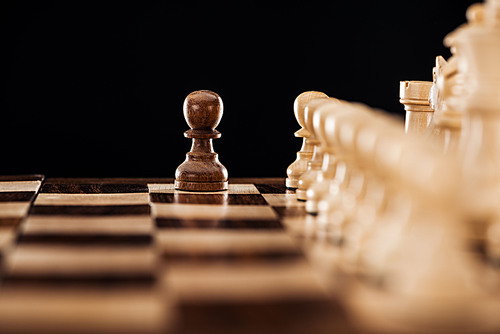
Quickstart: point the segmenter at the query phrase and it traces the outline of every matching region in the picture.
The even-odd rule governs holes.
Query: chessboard
[[[285,179],[230,179],[228,191],[215,192],[190,192],[174,190],[173,179],[121,179],[47,178],[34,175],[0,178],[0,252],[1,256],[0,317],[0,333],[276,333],[311,333],[354,332],[343,310],[308,257],[305,246],[306,215],[303,202],[297,201],[295,193],[285,188]]]

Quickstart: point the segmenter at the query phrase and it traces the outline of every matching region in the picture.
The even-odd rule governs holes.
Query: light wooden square
[[[0,252],[2,252],[8,248],[12,244],[16,237],[16,228],[14,227],[6,227],[0,226]]]
[[[168,298],[162,298],[154,289],[118,289],[86,288],[62,289],[58,287],[43,288],[39,287],[17,288],[4,289],[0,301],[0,320],[2,333],[33,333],[62,334],[73,333],[77,334],[98,333],[117,333],[128,334],[139,333],[158,334],[165,333],[172,322],[174,313]]]
[[[15,276],[46,275],[72,275],[89,276],[98,275],[104,273],[120,274],[137,273],[145,273],[152,272],[155,266],[156,259],[154,253],[150,247],[114,247],[96,246],[83,248],[75,246],[35,245],[19,245],[16,249],[10,256],[6,258],[6,271]]]
[[[37,196],[35,203],[37,205],[112,205],[136,205],[149,204],[149,193],[128,193],[96,194],[65,194],[42,193]]]
[[[174,293],[179,296],[180,300],[201,303],[226,302],[241,302],[282,300],[313,299],[326,299],[326,292],[319,279],[305,260],[301,260],[271,263],[261,263],[221,265],[217,264],[172,264],[168,269],[163,278]]]
[[[157,217],[164,218],[189,219],[232,219],[255,220],[272,220],[278,218],[274,210],[268,206],[233,205],[198,205],[188,204],[166,203],[158,203],[152,205],[152,214]]]
[[[0,192],[32,191],[34,192],[38,191],[39,188],[41,184],[41,181],[0,181]]]
[[[239,253],[288,252],[297,252],[298,248],[294,241],[288,234],[281,230],[277,231],[271,230],[209,230],[187,229],[171,229],[169,230],[159,230],[156,235],[156,240],[161,251],[166,252],[192,254],[216,254]]]
[[[262,195],[265,199],[269,205],[274,206],[298,207],[303,207],[305,206],[305,202],[298,201],[297,198],[296,194],[262,194]]]
[[[0,202],[0,217],[24,217],[28,211],[30,206],[30,202]]]
[[[149,215],[127,216],[66,216],[34,215],[28,217],[23,226],[23,234],[73,234],[77,235],[96,234],[113,234],[117,235],[132,234],[142,234],[151,233],[153,229],[152,221]]]

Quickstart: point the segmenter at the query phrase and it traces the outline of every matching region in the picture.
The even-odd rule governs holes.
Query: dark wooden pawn
[[[185,132],[184,137],[192,139],[192,146],[190,151],[186,155],[186,160],[176,169],[174,189],[190,191],[220,191],[228,189],[228,174],[227,169],[218,161],[218,154],[213,151],[212,140],[215,138],[220,138],[221,133],[215,129],[220,122],[223,112],[223,105],[222,100],[218,94],[207,90],[191,92],[185,99],[183,108],[185,120],[191,129]]]

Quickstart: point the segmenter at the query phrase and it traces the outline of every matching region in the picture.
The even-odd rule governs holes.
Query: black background
[[[293,99],[304,90],[319,90],[337,98],[365,103],[403,116],[403,109],[399,101],[399,80],[431,80],[436,55],[450,56],[449,50],[442,43],[444,36],[466,21],[464,13],[473,0],[357,1],[309,1],[277,4],[272,2],[234,1],[230,4],[205,1],[131,1],[127,2],[51,1],[3,1],[0,10],[0,102],[1,118],[0,137],[1,153],[0,174],[42,173],[49,176],[84,176],[109,177],[172,176],[191,144],[182,134],[188,127],[183,118],[182,106],[185,96],[194,90],[207,89],[217,92],[224,100],[224,115],[218,128],[223,137],[213,143],[221,161],[228,168],[230,176],[284,176],[302,142],[292,135],[299,127],[293,115]]]

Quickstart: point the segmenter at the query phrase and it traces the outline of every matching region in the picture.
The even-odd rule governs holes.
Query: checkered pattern
[[[42,176],[35,175],[33,176],[20,176],[0,177],[0,264],[16,238],[19,225],[26,216],[34,198],[41,185],[43,178]]]
[[[118,179],[88,180],[50,179],[45,182],[32,206],[29,217],[22,222],[15,249],[4,258],[4,285],[0,290],[0,327],[8,332],[67,333],[161,333],[173,331],[181,333],[197,333],[274,332],[278,330],[289,333],[332,331],[332,304],[289,229],[297,218],[305,216],[303,204],[297,201],[294,194],[286,191],[283,180],[272,182],[233,182],[225,192],[199,193],[175,191],[171,180],[122,180]]]
[[[27,219],[23,222],[16,249],[6,258],[3,295],[0,299],[0,324],[14,332],[29,332],[66,333],[70,332],[99,333],[160,333],[168,326],[171,312],[167,311],[168,303],[162,301],[163,291],[157,282],[156,272],[157,262],[153,229],[150,217],[149,193],[146,184],[136,183],[115,183],[111,180],[90,183],[83,180],[64,181],[47,180],[37,197]],[[24,302],[17,309],[10,306],[20,304],[20,300]],[[20,307],[27,309],[20,314]],[[26,322],[19,321],[19,317],[24,318]]]

